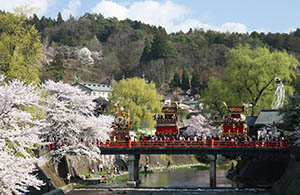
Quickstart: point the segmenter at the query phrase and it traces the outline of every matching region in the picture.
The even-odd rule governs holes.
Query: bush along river
[[[194,166],[189,168],[182,166],[185,168],[169,169],[163,169],[160,171],[155,170],[148,173],[140,174],[141,184],[135,188],[129,188],[126,186],[126,182],[115,182],[104,184],[100,184],[92,186],[87,186],[79,188],[76,188],[67,195],[76,195],[83,194],[87,195],[122,194],[175,194],[173,195],[182,194],[204,194],[208,195],[212,194],[233,195],[250,195],[254,194],[265,195],[269,192],[263,188],[248,188],[242,184],[231,181],[226,178],[227,171],[221,168],[217,169],[217,188],[209,188],[209,171],[207,167],[201,166]],[[120,177],[122,178],[126,178],[127,174]],[[114,179],[120,181],[120,178]]]

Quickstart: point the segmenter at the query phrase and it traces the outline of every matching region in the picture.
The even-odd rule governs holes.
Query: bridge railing
[[[212,140],[200,140],[196,141],[184,140],[164,140],[162,141],[111,141],[99,142],[98,145],[99,148],[156,148],[160,147],[167,148],[183,148],[188,147],[188,148],[192,147],[201,148],[287,148],[291,145],[286,141],[234,141]]]

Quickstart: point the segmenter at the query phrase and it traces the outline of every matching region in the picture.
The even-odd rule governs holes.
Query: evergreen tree
[[[141,61],[148,61],[150,57],[151,49],[151,44],[149,40],[149,39],[146,38],[145,41],[145,45],[142,56],[141,57]]]
[[[173,77],[173,79],[170,84],[170,88],[174,89],[181,86],[180,77],[178,73],[176,72]]]
[[[56,81],[56,82],[60,81],[64,79],[64,72],[63,59],[63,55],[59,53],[59,54],[56,55],[52,63],[46,67],[46,71],[51,75],[52,80]]]
[[[185,91],[189,90],[190,88],[189,74],[188,73],[185,69],[183,72],[181,85],[181,89]]]
[[[300,76],[297,76],[295,80],[294,81],[293,86],[295,86],[295,91],[293,96],[288,96],[288,103],[283,107],[282,111],[281,111],[284,117],[283,118],[283,129],[291,131],[293,131],[298,127],[300,127]]]
[[[35,26],[35,27],[39,32],[40,30],[40,21],[37,15],[35,14],[34,13],[30,19],[30,22],[29,23]]]
[[[192,93],[193,95],[198,94],[200,93],[201,85],[200,76],[199,72],[193,72],[191,82],[191,87]]]
[[[57,16],[57,19],[56,24],[60,25],[61,24],[65,21],[63,19],[60,11]]]
[[[154,37],[154,38],[151,49],[151,55],[152,59],[155,59],[164,58],[168,57],[171,51],[170,49],[170,45],[168,41],[168,37],[167,33],[164,28],[160,27],[156,30]]]

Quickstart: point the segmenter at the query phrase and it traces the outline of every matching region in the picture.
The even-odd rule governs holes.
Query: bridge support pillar
[[[128,167],[129,179],[127,183],[128,186],[134,187],[140,184],[139,175],[139,163],[140,155],[138,154],[133,155],[129,154],[128,157]]]
[[[217,156],[215,155],[208,155],[208,158],[210,162],[210,187],[216,187],[216,162]]]

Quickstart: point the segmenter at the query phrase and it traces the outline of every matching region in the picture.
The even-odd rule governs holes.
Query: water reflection
[[[226,170],[217,170],[217,187],[220,187],[215,189],[206,188],[204,187],[209,187],[209,170],[205,170],[198,168],[185,168],[181,169],[153,173],[144,175],[143,173],[140,177],[142,184],[137,188],[127,188],[125,183],[121,184],[122,183],[109,184],[107,189],[101,184],[97,187],[92,187],[89,189],[86,188],[82,189],[75,189],[67,195],[115,195],[121,194],[140,195],[266,195],[269,193],[263,189],[248,188],[250,189],[242,188],[229,188],[232,187],[236,187],[237,184],[225,178]]]
[[[140,175],[141,183],[140,187],[189,187],[193,188],[200,187],[209,187],[209,170],[205,170],[195,167],[193,168],[187,168],[168,171],[160,172],[153,173]],[[238,185],[237,184],[227,179],[226,180],[225,174],[226,176],[226,170],[217,170],[216,175],[217,173],[217,187],[235,187]]]

